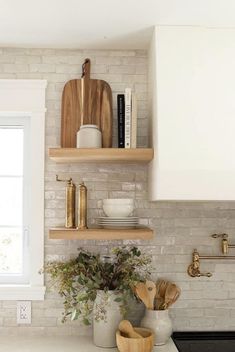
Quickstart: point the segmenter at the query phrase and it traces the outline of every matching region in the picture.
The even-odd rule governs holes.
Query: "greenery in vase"
[[[117,295],[115,301],[120,302],[120,308],[124,316],[127,311],[128,303],[131,298],[136,298],[134,294],[134,287],[139,281],[144,281],[150,277],[151,263],[151,256],[142,253],[137,247],[118,247],[113,249],[111,256],[102,256],[79,248],[79,253],[77,257],[64,262],[60,262],[56,261],[47,263],[43,270],[50,275],[52,284],[56,286],[60,295],[64,298],[64,306],[63,323],[69,317],[73,320],[80,318],[87,325],[91,324],[91,315],[98,290],[109,291],[114,291]],[[105,319],[106,313],[106,305],[104,301],[95,317],[96,320]]]

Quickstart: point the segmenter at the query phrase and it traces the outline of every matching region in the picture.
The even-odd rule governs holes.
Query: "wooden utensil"
[[[94,124],[98,126],[102,133],[102,147],[107,148],[112,147],[112,92],[108,83],[102,80],[90,79],[90,59],[86,59],[82,67],[82,75],[81,79],[74,79],[69,81],[65,84],[62,96],[61,125],[61,148],[76,148],[76,134],[81,125],[90,124]]]
[[[156,286],[154,282],[149,280],[148,279],[145,283],[146,286],[148,291],[149,301],[149,309],[154,309],[154,304],[156,293]]]
[[[158,282],[157,280],[156,287],[156,292],[155,296],[156,302],[156,309],[159,309],[159,306],[163,303],[163,299],[160,295],[160,290],[161,280],[159,280]]]
[[[159,280],[156,285],[156,293],[157,305],[157,309],[161,309],[160,308],[164,302],[165,293],[167,288],[171,283],[169,281],[163,280]]]
[[[175,296],[172,300],[168,301],[168,305],[167,303],[166,308],[167,309],[176,302],[180,295],[180,292],[177,292]]]
[[[164,302],[162,307],[164,308],[162,309],[166,309],[176,301],[180,295],[180,290],[178,286],[174,284],[172,284],[167,287],[165,294]]]
[[[170,282],[165,280],[161,280],[160,287],[159,286],[159,291],[160,297],[164,298],[165,297],[165,293],[167,288],[171,283]]]
[[[147,287],[144,282],[140,282],[135,286],[135,290],[137,295],[144,304],[145,305],[147,309],[151,309],[150,307],[151,305],[149,296],[149,292]]]
[[[135,331],[131,323],[127,320],[122,320],[119,325],[119,329],[121,333],[123,333],[126,337],[131,338],[143,338],[140,334]]]

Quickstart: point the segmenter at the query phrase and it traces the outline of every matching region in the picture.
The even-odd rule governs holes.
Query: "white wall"
[[[234,139],[235,123],[235,64],[235,30],[227,29],[210,29],[198,27],[157,27],[155,36],[156,74],[157,88],[153,93],[155,97],[156,109],[154,126],[153,130],[155,153],[155,159],[152,166],[152,200],[235,200],[235,143]]]

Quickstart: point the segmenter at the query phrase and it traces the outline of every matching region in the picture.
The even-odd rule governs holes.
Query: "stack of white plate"
[[[139,221],[138,217],[101,217],[97,219],[98,225],[104,227],[102,228],[111,229],[129,229],[134,228],[139,225]]]
[[[135,228],[139,223],[138,217],[131,216],[134,209],[134,199],[103,199],[103,209],[106,217],[101,217],[97,219],[98,225],[108,229],[126,229]]]

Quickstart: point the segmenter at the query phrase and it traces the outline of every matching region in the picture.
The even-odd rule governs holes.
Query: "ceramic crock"
[[[77,148],[101,148],[102,146],[102,136],[101,132],[98,127],[99,126],[93,125],[82,125],[77,133]]]
[[[145,314],[142,320],[141,321],[141,326],[147,328],[151,329],[153,331],[155,336],[155,340],[154,345],[158,345],[157,346],[166,344],[170,337],[172,333],[172,322],[169,316],[169,311],[167,310],[150,310],[146,309]]]
[[[116,347],[116,333],[119,324],[123,317],[120,310],[120,304],[114,300],[120,295],[115,291],[109,291],[105,292],[101,290],[98,290],[96,299],[94,303],[93,312],[93,341],[96,346],[101,347],[108,347],[106,348]]]

